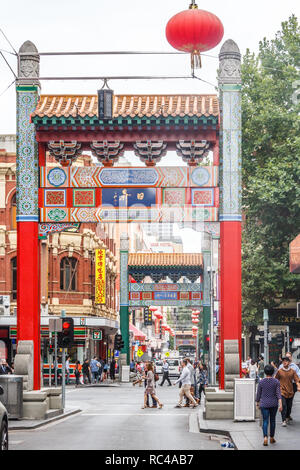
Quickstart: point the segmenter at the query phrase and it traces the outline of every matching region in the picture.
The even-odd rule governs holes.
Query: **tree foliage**
[[[263,308],[271,308],[291,298],[300,297],[299,276],[289,274],[289,243],[300,233],[300,85],[299,76],[300,54],[300,29],[296,16],[291,16],[288,21],[282,23],[282,27],[273,40],[263,39],[259,45],[259,51],[257,55],[247,50],[243,60],[242,72],[243,78],[243,93],[242,97],[243,113],[243,211],[245,215],[243,230],[243,318],[244,326],[261,322]]]

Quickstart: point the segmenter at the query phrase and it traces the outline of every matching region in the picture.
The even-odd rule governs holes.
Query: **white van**
[[[177,358],[168,358],[167,361],[169,365],[169,376],[172,377],[179,377],[180,375],[180,360]]]

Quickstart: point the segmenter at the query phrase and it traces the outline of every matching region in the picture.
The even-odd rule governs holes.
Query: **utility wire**
[[[1,28],[0,27],[0,31],[8,43],[14,52],[16,56],[17,55],[18,55],[15,49],[5,34]]]
[[[0,54],[7,65],[14,76],[16,80],[17,78],[17,77],[15,73],[6,59],[2,52],[0,50]]]
[[[0,95],[0,97],[13,85],[16,81],[17,80],[13,80],[13,82],[11,82],[9,86],[5,89],[4,90]]]

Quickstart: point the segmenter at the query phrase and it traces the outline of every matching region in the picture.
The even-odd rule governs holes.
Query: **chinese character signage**
[[[122,188],[108,189],[102,189],[102,206],[109,205],[115,207],[130,207],[133,205],[142,205],[145,207],[149,207],[156,204],[156,190],[153,188],[128,188],[120,189]]]
[[[95,304],[106,304],[106,270],[105,253],[105,249],[99,249],[95,251]]]

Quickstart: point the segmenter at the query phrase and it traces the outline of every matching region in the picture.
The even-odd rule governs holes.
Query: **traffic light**
[[[62,331],[58,333],[57,337],[58,341],[58,347],[62,348],[66,348],[72,346],[74,342],[74,323],[73,318],[69,317],[64,317],[66,318],[62,318]]]
[[[152,326],[152,313],[149,309],[149,307],[145,307],[144,310],[144,325],[147,326]]]
[[[49,353],[50,354],[54,354],[55,347],[53,339],[49,339],[48,349]]]
[[[276,335],[276,343],[279,349],[282,349],[284,345],[284,334],[282,331],[281,333]]]
[[[209,351],[209,339],[210,341],[209,335],[205,335],[204,340],[204,351]]]
[[[114,350],[118,350],[119,351],[123,349],[124,347],[124,341],[122,339],[122,335],[120,334],[116,334],[114,340]]]
[[[294,337],[289,337],[289,350],[292,351],[295,349],[296,349],[298,348],[293,348],[293,346],[292,346],[294,341]]]

